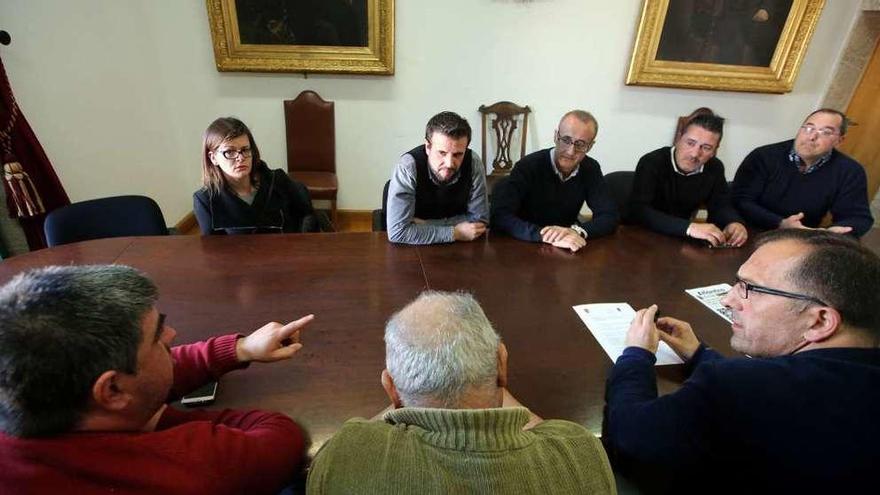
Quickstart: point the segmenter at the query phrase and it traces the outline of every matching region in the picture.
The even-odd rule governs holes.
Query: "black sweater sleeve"
[[[641,157],[636,168],[630,200],[630,211],[633,219],[654,231],[668,235],[685,237],[690,221],[662,211],[653,206],[657,189],[667,179],[662,172],[661,168],[665,163],[671,167],[670,163],[662,160],[663,156],[668,156],[668,148],[661,148],[660,153],[652,152]]]
[[[714,180],[712,186],[711,194],[707,202],[708,221],[723,229],[729,224],[735,222],[743,223],[743,221],[733,206],[729,187],[724,172],[723,164],[719,161],[717,165],[717,169],[713,170],[714,176]]]
[[[759,203],[759,198],[763,191],[768,180],[768,167],[763,151],[766,147],[756,149],[749,153],[739,167],[735,175],[732,193],[733,203],[748,223],[760,228],[769,229],[777,228],[783,219],[783,217],[771,211]]]
[[[619,214],[617,206],[607,187],[599,164],[595,162],[595,166],[587,167],[585,198],[588,206],[592,212],[592,220],[579,224],[588,234],[589,238],[596,238],[613,233],[617,227],[619,220]]]
[[[491,226],[504,232],[519,240],[535,242],[541,242],[540,227],[519,217],[518,214],[531,186],[535,179],[526,173],[528,166],[519,166],[522,161],[512,171],[509,177],[499,182],[494,189],[491,205]]]

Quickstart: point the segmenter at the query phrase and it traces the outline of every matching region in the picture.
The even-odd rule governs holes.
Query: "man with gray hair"
[[[507,389],[507,350],[475,299],[468,294],[426,291],[390,319],[385,329],[386,365],[380,380],[392,404],[381,418],[375,420],[351,419],[321,448],[312,465],[307,485],[309,494],[444,493],[615,493],[614,481],[606,456],[598,440],[582,426],[564,420],[542,420],[516,401]]]
[[[594,144],[598,131],[598,123],[593,115],[583,110],[572,110],[563,116],[554,134],[555,147],[534,152],[522,158],[515,166],[508,179],[498,183],[494,189],[491,218],[494,227],[520,240],[545,243],[575,252],[585,246],[587,239],[609,234],[616,229],[619,216],[617,207],[605,183],[599,163],[587,155]],[[590,209],[593,217],[590,221],[580,222],[577,217],[585,202]]]
[[[258,411],[179,411],[166,403],[253,361],[268,362],[288,359],[301,348],[299,332],[314,317],[310,315],[287,324],[269,323],[247,336],[227,335],[192,344],[170,348],[176,332],[156,309],[157,287],[145,276],[127,265],[52,266],[20,274],[0,289],[0,485],[5,493],[275,493],[290,481],[303,454],[304,440],[300,428],[285,415]]]

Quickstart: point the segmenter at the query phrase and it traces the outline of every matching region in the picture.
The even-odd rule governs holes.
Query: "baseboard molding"
[[[359,221],[366,220],[372,220],[372,210],[338,210],[336,214],[340,217],[345,217],[351,220],[355,220]]]
[[[343,210],[341,209],[337,211],[337,221],[336,230],[342,232],[368,232],[372,231],[372,210]]]

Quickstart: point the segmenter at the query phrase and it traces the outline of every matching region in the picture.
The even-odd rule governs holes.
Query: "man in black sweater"
[[[608,191],[598,162],[586,155],[594,143],[598,128],[597,120],[588,112],[574,109],[564,115],[555,133],[556,147],[535,152],[524,157],[515,166],[508,179],[497,184],[494,191],[492,203],[492,225],[520,240],[546,243],[575,252],[584,246],[588,237],[593,238],[614,232],[618,222],[617,206]],[[578,214],[585,200],[592,212],[592,220],[578,223]]]
[[[724,119],[712,113],[700,113],[686,123],[678,137],[674,147],[663,147],[645,155],[639,160],[633,181],[633,188],[630,199],[630,212],[634,220],[653,230],[664,234],[705,240],[714,247],[722,246],[741,247],[747,239],[747,231],[732,204],[722,162],[714,156],[722,137]],[[701,205],[705,205],[708,211],[708,223],[692,222],[691,218]]]

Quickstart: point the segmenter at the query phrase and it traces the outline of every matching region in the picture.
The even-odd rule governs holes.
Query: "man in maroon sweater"
[[[285,415],[258,411],[178,411],[166,403],[231,370],[247,367],[251,361],[270,362],[289,358],[300,349],[299,332],[314,317],[310,315],[287,324],[269,323],[246,337],[239,335],[216,337],[203,342],[170,348],[176,332],[156,309],[157,287],[139,271],[122,265],[48,267],[21,274],[0,289],[0,485],[2,493],[274,493],[288,483],[304,453],[304,439],[300,428]]]

